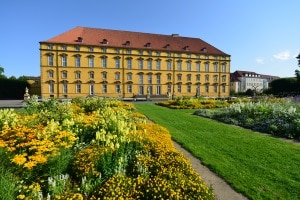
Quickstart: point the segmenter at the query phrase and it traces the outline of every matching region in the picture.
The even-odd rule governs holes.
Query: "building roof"
[[[279,78],[278,76],[267,75],[259,74],[255,72],[250,71],[246,71],[236,70],[236,71],[230,74],[230,77],[231,81],[240,81],[239,78],[241,77],[254,78],[252,77],[259,78],[265,79],[272,80]]]
[[[148,49],[166,51],[172,51],[197,53],[229,56],[229,55],[211,45],[204,41],[198,38],[182,37],[177,34],[167,35],[147,33],[135,32],[116,30],[112,30],[96,28],[82,27],[76,27],[72,29],[54,37],[45,41],[40,42],[43,43],[49,43],[74,44],[97,46],[104,46],[128,48],[133,48],[142,49],[140,48]]]

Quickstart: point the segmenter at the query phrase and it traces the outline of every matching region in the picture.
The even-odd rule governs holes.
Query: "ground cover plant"
[[[199,158],[201,162],[225,179],[235,189],[251,199],[300,199],[300,173],[299,169],[300,163],[300,145],[299,145],[263,134],[257,133],[247,129],[222,123],[209,119],[193,115],[194,110],[188,109],[174,110],[152,104],[135,104],[138,111],[144,114],[150,119],[168,129],[172,136],[172,139],[176,141],[195,156]]]
[[[214,199],[213,190],[203,182],[200,177],[192,168],[190,164],[182,154],[175,150],[169,132],[159,125],[147,123],[145,117],[141,114],[137,113],[132,104],[125,104],[119,101],[112,99],[95,98],[75,99],[71,102],[60,102],[54,98],[39,102],[33,98],[28,103],[24,111],[20,112],[10,109],[0,110],[0,197],[5,200],[20,199],[112,199]]]
[[[300,104],[296,102],[289,99],[279,99],[275,101],[263,100],[255,102],[254,101],[248,102],[241,102],[232,104],[228,107],[222,109],[214,110],[205,110],[203,109],[195,111],[195,115],[207,117],[227,123],[240,126],[251,129],[257,131],[271,134],[275,136],[298,140],[300,139]]]

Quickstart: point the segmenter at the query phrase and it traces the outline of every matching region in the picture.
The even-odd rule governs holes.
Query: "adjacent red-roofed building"
[[[66,98],[85,97],[90,95],[110,97],[115,97],[126,99],[169,98],[177,96],[194,96],[229,97],[230,65],[230,56],[217,48],[198,38],[183,37],[178,34],[167,35],[103,29],[82,27],[76,27],[50,39],[40,42],[41,74],[41,88],[42,98],[56,97],[57,98]]]

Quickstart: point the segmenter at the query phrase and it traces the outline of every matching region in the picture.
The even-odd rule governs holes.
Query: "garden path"
[[[237,192],[227,183],[221,178],[219,176],[212,172],[205,166],[201,164],[201,161],[179,145],[179,144],[173,141],[174,145],[176,149],[183,153],[183,154],[190,162],[195,171],[200,174],[201,177],[204,182],[212,187],[217,200],[246,200],[247,198],[242,195],[243,194]]]

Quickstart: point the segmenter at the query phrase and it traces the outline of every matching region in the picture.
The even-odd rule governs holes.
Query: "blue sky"
[[[184,1],[174,0],[153,0],[149,1],[135,0],[87,0],[83,1],[69,0],[53,0],[49,1],[35,0],[2,0],[0,8],[0,66],[4,68],[6,76],[39,76],[40,72],[39,49],[39,42],[49,39],[59,34],[78,26],[163,34],[169,34],[176,33],[182,36],[200,38],[226,53],[231,55],[231,72],[238,70],[254,71],[258,73],[284,77],[293,77],[298,66],[296,57],[300,52],[300,28],[299,24],[300,14],[299,10],[300,6],[300,0],[250,0],[246,1],[230,0],[188,0]]]

